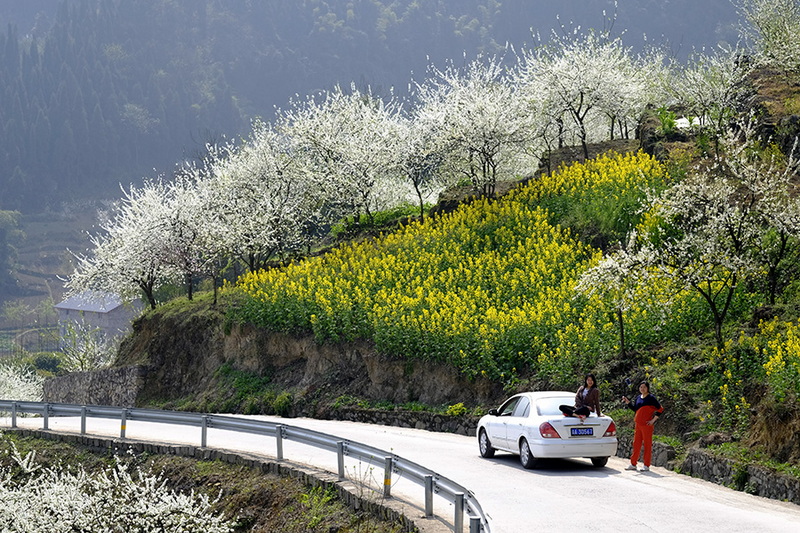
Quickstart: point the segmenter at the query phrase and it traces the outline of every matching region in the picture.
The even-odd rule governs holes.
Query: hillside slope
[[[579,380],[583,364],[600,373],[606,409],[616,407],[615,399],[638,379],[650,378],[668,413],[657,431],[682,443],[739,443],[734,453],[746,454],[753,450],[781,462],[796,463],[800,457],[799,414],[791,400],[794,383],[777,383],[776,378],[786,376],[794,353],[785,352],[787,364],[780,374],[768,364],[775,359],[769,347],[783,342],[788,350],[797,330],[798,302],[791,284],[779,304],[765,307],[762,300],[744,292],[724,331],[731,343],[721,352],[714,343],[708,320],[695,320],[703,307],[690,299],[683,300],[690,312],[681,319],[685,322],[667,338],[643,318],[647,313],[637,315],[628,333],[639,333],[639,343],[619,357],[614,354],[614,329],[597,329],[593,333],[600,343],[570,346],[566,366],[552,370],[551,381],[537,381],[520,369],[519,380],[485,377],[479,372],[469,380],[451,364],[425,359],[383,355],[374,342],[362,339],[344,342],[305,332],[272,333],[232,320],[226,309],[240,305],[232,291],[214,308],[205,296],[192,302],[178,299],[137,321],[135,334],[123,345],[117,366],[141,365],[147,372],[135,403],[211,411],[294,414],[325,416],[337,405],[393,408],[398,405],[446,409],[463,402],[462,410],[478,412],[500,400],[506,392],[523,388],[566,386]],[[761,109],[766,127],[780,123],[778,142],[782,145],[798,121],[785,111],[798,87],[762,72],[753,77],[753,103]],[[643,134],[653,152],[686,154],[693,141],[687,138],[654,138]],[[594,238],[589,226],[581,237],[601,248],[609,242]],[[598,358],[587,362],[584,346],[599,352]],[[623,427],[629,422],[624,411],[613,413]],[[439,209],[446,212],[459,202],[455,197]],[[320,318],[312,315],[309,328],[318,325]],[[568,341],[583,338],[573,329]],[[674,313],[665,324],[673,323],[681,317]],[[667,162],[680,171],[674,159]],[[553,199],[549,205],[564,206]]]

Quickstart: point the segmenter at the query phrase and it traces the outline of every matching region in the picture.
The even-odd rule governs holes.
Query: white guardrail
[[[392,474],[396,474],[423,487],[425,515],[429,517],[433,516],[433,499],[434,493],[454,504],[455,510],[453,525],[455,533],[462,533],[464,529],[464,516],[468,517],[469,533],[490,533],[488,521],[478,501],[471,492],[459,484],[429,469],[389,452],[371,446],[311,430],[267,421],[253,420],[230,416],[149,409],[105,406],[0,400],[0,412],[11,412],[11,428],[17,428],[17,415],[22,414],[40,415],[43,421],[42,429],[49,430],[49,418],[54,417],[81,416],[81,434],[86,434],[86,418],[120,419],[120,438],[125,439],[127,421],[137,421],[197,427],[201,428],[201,447],[207,447],[207,432],[208,428],[276,437],[277,461],[283,460],[283,440],[289,440],[323,449],[337,454],[339,480],[345,479],[344,456],[352,457],[384,468],[384,497],[390,496]]]

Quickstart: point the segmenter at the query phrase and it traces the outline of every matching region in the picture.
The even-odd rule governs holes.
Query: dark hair
[[[593,373],[589,373],[585,375],[584,386],[587,386],[587,379],[591,377],[593,381],[592,388],[596,388],[597,386],[597,380],[594,374]]]
[[[648,381],[641,381],[639,385],[639,386],[644,385],[648,388],[647,389],[648,393],[650,393],[650,385]]]

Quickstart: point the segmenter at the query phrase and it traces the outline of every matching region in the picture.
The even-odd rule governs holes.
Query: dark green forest
[[[517,47],[532,45],[532,28],[546,37],[551,28],[569,24],[613,28],[635,46],[645,46],[644,35],[679,54],[695,46],[711,45],[731,34],[735,11],[728,0],[702,2],[641,0],[619,1],[615,18],[614,2],[607,0],[505,0],[351,0],[279,0],[266,2],[217,0],[2,0],[0,10],[0,94],[0,209],[29,213],[54,208],[63,200],[119,196],[119,186],[161,173],[169,173],[178,161],[198,157],[206,143],[245,134],[253,117],[268,118],[291,98],[353,82],[378,94],[406,93],[410,80],[424,77],[427,65],[504,52],[507,42]]]

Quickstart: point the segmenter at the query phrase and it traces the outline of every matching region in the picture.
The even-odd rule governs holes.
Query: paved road
[[[479,458],[475,438],[417,430],[346,422],[305,419],[256,418],[320,431],[377,447],[424,465],[470,489],[489,516],[493,533],[523,533],[541,530],[557,532],[586,529],[595,532],[764,532],[792,532],[800,529],[800,506],[756,497],[657,468],[648,473],[623,471],[626,461],[613,457],[605,468],[594,468],[588,460],[554,460],[533,471],[523,469],[516,456],[501,454],[490,460]],[[171,427],[155,424],[129,421],[126,436],[130,438],[199,445],[199,428]],[[275,455],[275,439],[209,429],[208,446]],[[284,458],[336,472],[336,457],[328,452],[284,440]],[[378,487],[382,482],[382,470],[358,463],[346,463],[347,476],[372,480]],[[87,433],[119,436],[119,422],[89,419]],[[422,499],[421,490],[416,484],[395,479],[392,491],[397,497]],[[78,431],[78,419],[50,418],[50,428],[54,430]],[[435,513],[452,521],[452,506],[436,498]],[[20,427],[41,427],[41,419],[19,419]],[[9,425],[8,419],[0,419],[0,425]]]

